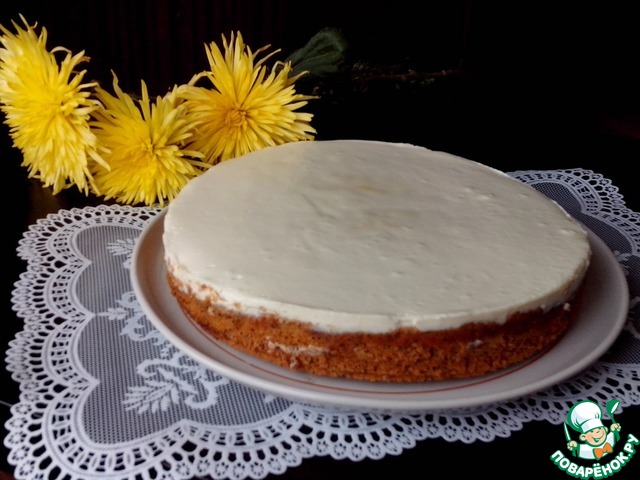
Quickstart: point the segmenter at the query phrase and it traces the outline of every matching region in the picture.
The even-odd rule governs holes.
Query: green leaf
[[[293,52],[286,60],[291,62],[293,72],[293,76],[305,71],[312,76],[326,76],[339,72],[344,66],[348,49],[348,45],[345,39],[339,30],[332,28],[325,28],[316,34],[301,48]]]

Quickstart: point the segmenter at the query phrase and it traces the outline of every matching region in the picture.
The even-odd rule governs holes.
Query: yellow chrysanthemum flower
[[[204,153],[206,162],[214,164],[266,147],[301,140],[313,140],[315,131],[310,124],[313,114],[297,112],[313,97],[296,93],[294,85],[299,76],[290,77],[291,63],[278,62],[269,73],[263,63],[277,51],[257,60],[258,55],[269,47],[263,47],[254,53],[244,43],[240,32],[235,38],[232,33],[229,43],[223,35],[224,56],[214,41],[205,47],[211,70],[195,75],[189,83],[180,89],[180,95],[184,97],[191,114],[199,123],[196,134],[190,147]],[[204,76],[212,82],[213,88],[200,87],[195,84]]]
[[[21,28],[14,22],[16,35],[0,25],[3,34],[0,38],[0,107],[5,115],[5,122],[9,127],[14,146],[22,151],[23,157],[22,165],[27,167],[30,177],[39,178],[47,188],[51,186],[54,194],[74,184],[87,195],[90,190],[95,190],[90,169],[96,163],[104,165],[99,153],[96,138],[89,126],[90,113],[99,105],[90,96],[94,83],[81,83],[86,70],[76,72],[76,66],[88,59],[83,52],[73,55],[66,49],[58,46],[49,52],[46,47],[47,33],[43,27],[39,36],[35,32],[36,25],[31,26],[21,17],[26,29]],[[59,66],[55,57],[56,52],[65,52],[66,56]]]
[[[115,75],[113,85],[116,96],[110,94],[100,87],[96,88],[96,95],[104,107],[93,112],[94,121],[90,125],[107,152],[102,155],[110,168],[106,171],[95,171],[95,181],[99,190],[107,199],[114,198],[119,202],[130,204],[143,203],[148,205],[161,204],[171,201],[190,179],[198,175],[210,165],[200,162],[201,153],[185,148],[185,143],[192,135],[194,120],[187,117],[185,108],[174,89],[162,97],[158,96],[155,103],[151,103],[145,82],[142,81],[142,94],[137,106],[132,98],[121,90]]]

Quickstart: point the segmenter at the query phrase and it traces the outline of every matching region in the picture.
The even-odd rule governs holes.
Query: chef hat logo
[[[569,412],[569,425],[575,430],[584,434],[595,428],[602,427],[604,426],[602,422],[602,410],[596,403],[589,401],[583,401],[574,405]]]

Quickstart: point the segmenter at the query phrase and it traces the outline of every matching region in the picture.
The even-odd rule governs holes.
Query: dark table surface
[[[440,440],[426,440],[397,456],[389,455],[381,460],[366,460],[359,462],[318,457],[305,460],[301,466],[289,469],[281,478],[323,479],[375,475],[390,476],[406,475],[419,470],[424,478],[430,478],[434,468],[471,477],[484,473],[494,478],[507,478],[527,472],[529,478],[568,478],[549,459],[551,445],[561,445],[563,433],[559,427],[545,422],[531,422],[507,438],[498,438],[488,444],[480,441],[470,444]],[[591,169],[612,180],[625,198],[629,207],[638,212],[640,208],[637,181],[630,171],[631,167],[640,157],[640,141],[632,137],[633,124],[625,123],[625,129],[618,128],[614,134],[605,127],[585,132],[582,138],[575,134],[571,135],[570,143],[557,143],[558,135],[547,141],[543,135],[536,135],[537,144],[530,149],[513,144],[508,149],[500,145],[485,151],[482,144],[478,146],[476,155],[471,141],[463,142],[467,157],[491,163],[492,151],[497,152],[494,157],[496,166],[508,171],[519,170],[581,167]],[[28,179],[26,169],[20,167],[21,155],[13,148],[6,130],[0,138],[4,177],[7,188],[5,196],[5,239],[2,251],[4,271],[3,288],[5,313],[2,332],[2,342],[5,346],[21,328],[22,323],[11,309],[10,297],[13,284],[24,269],[24,264],[16,257],[15,248],[24,231],[38,219],[58,210],[101,203],[97,198],[85,197],[72,189],[54,196],[36,181]],[[8,419],[10,406],[18,400],[17,385],[4,370],[0,379],[0,410],[3,422]],[[625,408],[616,418],[628,432],[640,432],[640,406]],[[615,475],[617,479],[632,478],[637,479],[640,474],[640,457],[635,464]],[[469,134],[460,131],[454,140],[442,136],[441,148],[456,152],[456,142]],[[6,463],[7,452],[3,450],[0,460],[5,471],[11,471],[11,466]]]
[[[640,190],[635,170],[640,158],[640,103],[626,83],[618,83],[609,70],[583,71],[571,75],[541,70],[539,65],[514,71],[497,67],[492,70],[485,67],[483,75],[452,77],[417,92],[412,88],[382,87],[344,96],[335,92],[313,106],[318,139],[357,138],[407,142],[460,155],[505,171],[573,168],[578,167],[592,170],[611,180],[619,189],[630,209],[640,212]],[[371,476],[386,478],[401,477],[438,478],[441,471],[458,478],[554,478],[567,480],[568,476],[552,464],[548,456],[565,440],[561,428],[546,422],[531,422],[507,438],[498,438],[488,444],[480,441],[470,444],[427,439],[397,456],[389,455],[382,459],[357,462],[319,457],[309,459],[276,478],[291,479],[365,478]],[[26,229],[38,219],[61,209],[100,204],[100,199],[83,196],[72,188],[55,196],[35,180],[29,179],[20,154],[11,144],[7,128],[0,128],[0,153],[4,191],[4,219],[2,256],[4,309],[2,342],[5,346],[23,326],[11,308],[11,291],[25,265],[17,258],[15,248]],[[3,422],[10,417],[10,406],[18,400],[18,385],[3,368],[0,377],[0,410]],[[626,408],[615,417],[629,432],[640,432],[640,405]],[[640,457],[612,477],[619,480],[640,478]],[[7,460],[7,451],[0,452],[0,470],[12,472]],[[622,60],[623,54],[618,50],[614,58]],[[626,48],[637,54],[637,48]]]

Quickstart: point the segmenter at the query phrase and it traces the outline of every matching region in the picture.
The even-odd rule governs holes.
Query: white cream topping
[[[167,263],[173,274],[202,298],[215,299],[219,305],[248,314],[272,313],[288,319],[309,322],[318,330],[336,332],[387,332],[402,327],[435,330],[458,327],[469,322],[504,321],[511,313],[552,307],[566,301],[584,275],[589,263],[590,249],[585,230],[560,207],[539,192],[497,170],[463,158],[410,145],[356,140],[313,141],[267,148],[217,165],[190,182],[167,208],[163,238]]]

